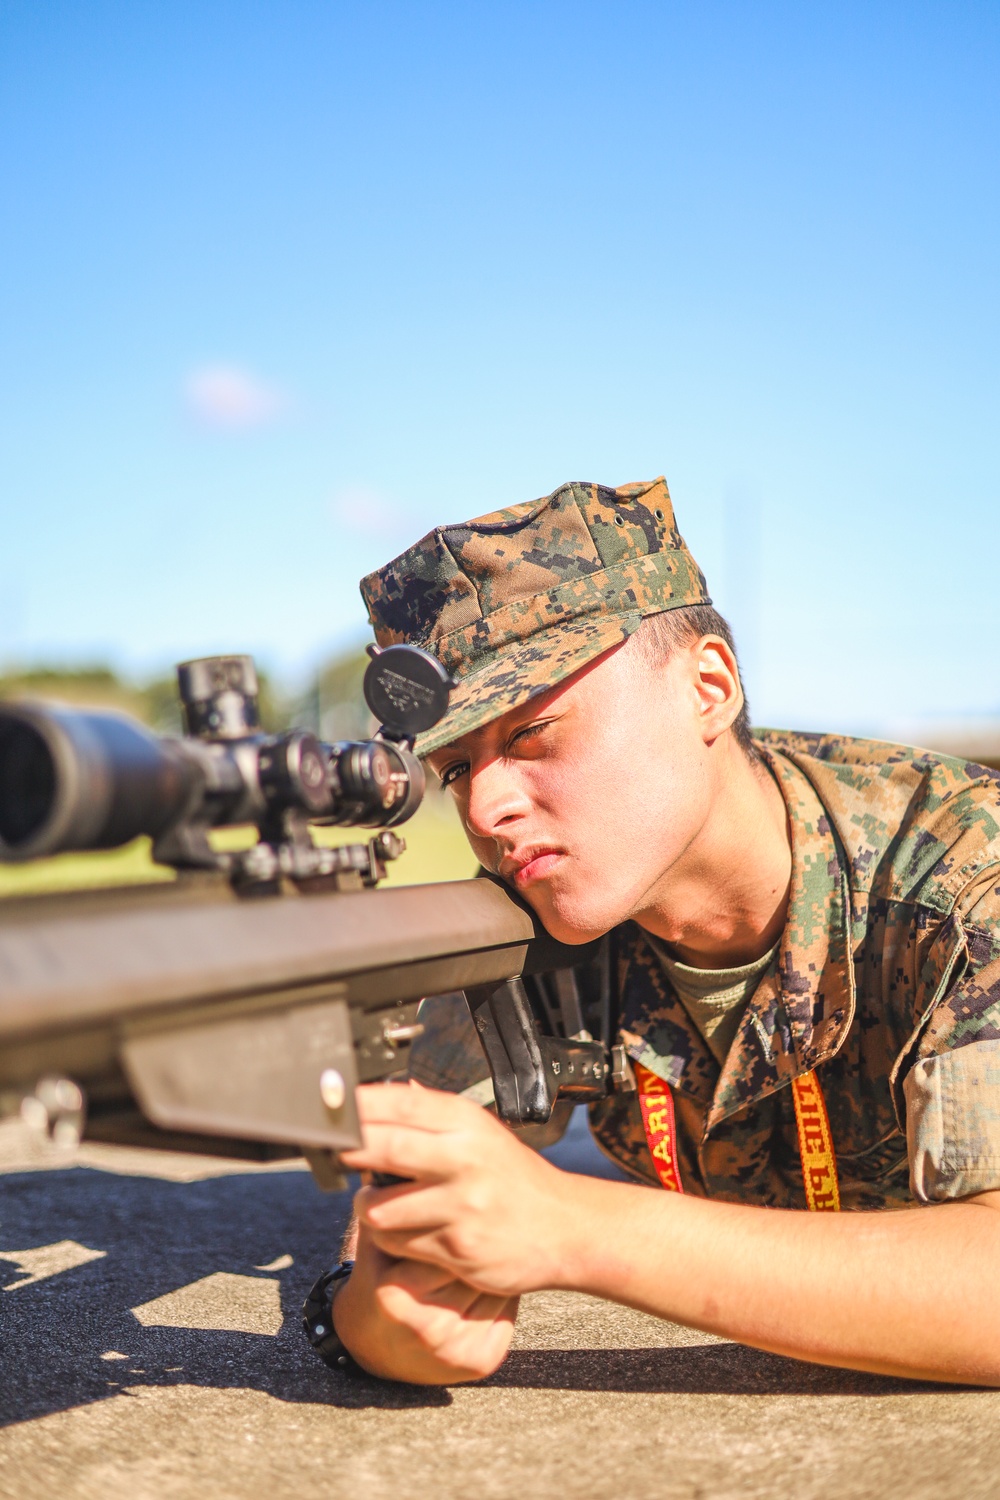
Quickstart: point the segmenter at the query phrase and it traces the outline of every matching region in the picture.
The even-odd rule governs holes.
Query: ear
[[[690,647],[693,679],[699,707],[699,720],[702,739],[709,746],[734,723],[744,703],[744,698],[737,661],[732,650],[720,636],[711,634],[703,637]]]

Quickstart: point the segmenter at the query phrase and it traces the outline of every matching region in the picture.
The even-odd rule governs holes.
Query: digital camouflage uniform
[[[875,1208],[957,1197],[1000,1187],[1000,776],[995,772],[927,752],[843,737],[763,731],[756,740],[786,799],[792,840],[792,889],[776,969],[763,976],[721,1069],[669,985],[663,966],[634,923],[619,930],[621,1017],[633,1056],[671,1084],[675,1102],[681,1177],[686,1191],[728,1200],[785,1207],[806,1207],[790,1080],[815,1069],[825,1096],[837,1158],[842,1208]],[[592,1129],[606,1151],[639,1177],[656,1182],[635,1098],[620,1094],[591,1107]]]
[[[844,737],[762,731],[758,750],[786,799],[792,843],[792,886],[777,965],[760,980],[721,1070],[671,986],[661,962],[635,923],[616,929],[621,1027],[632,1056],[672,1086],[680,1172],[685,1191],[745,1203],[805,1208],[791,1080],[815,1070],[826,1100],[839,1171],[841,1207],[866,1209],[937,1201],[1000,1188],[1000,776],[989,769],[923,751]],[[710,602],[703,578],[677,530],[666,484],[661,480],[618,488],[572,483],[537,501],[434,532],[361,584],[378,642],[419,644],[434,652],[457,680],[449,714],[416,748],[426,754],[545,690],[632,633],[646,614]],[[616,1094],[590,1108],[592,1130],[603,1149],[637,1178],[656,1183],[635,1094]],[[452,1088],[484,1071],[471,1026],[441,1006],[439,1056]]]

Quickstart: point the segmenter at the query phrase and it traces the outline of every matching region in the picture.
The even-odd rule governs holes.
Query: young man
[[[379,643],[415,642],[435,652],[457,681],[448,717],[416,747],[453,794],[477,858],[523,895],[555,938],[578,944],[613,930],[618,957],[621,1031],[640,1085],[590,1109],[596,1140],[645,1187],[567,1175],[533,1153],[487,1113],[464,1099],[420,1086],[361,1089],[365,1146],[345,1158],[352,1167],[401,1175],[406,1184],[359,1192],[356,1265],[334,1292],[335,1330],[356,1361],[376,1375],[435,1384],[484,1377],[505,1358],[521,1292],[554,1287],[581,1290],[779,1353],[863,1370],[1000,1385],[1000,776],[974,765],[881,743],[767,731],[750,738],[734,649],[680,534],[663,479],[616,489],[569,483],[546,499],[434,532],[361,585]]]

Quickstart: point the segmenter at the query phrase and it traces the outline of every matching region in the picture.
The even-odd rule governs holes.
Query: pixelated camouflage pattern
[[[407,1059],[407,1076],[426,1086],[453,1093],[461,1093],[472,1085],[490,1077],[490,1070],[463,993],[455,991],[423,999],[419,1008],[419,1020],[424,1032],[411,1044]]]
[[[680,1166],[686,1192],[737,1202],[796,1208],[805,1206],[790,1080],[815,1068],[826,1100],[839,1169],[842,1207],[861,1210],[914,1204],[906,1137],[905,1079],[917,1063],[973,1044],[1000,1039],[1000,775],[988,769],[921,750],[850,738],[762,731],[757,742],[786,799],[792,838],[793,886],[776,969],[762,978],[721,1069],[670,987],[663,965],[634,923],[618,929],[622,1022],[633,1056],[673,1085]],[[591,1126],[602,1149],[641,1181],[656,1183],[635,1097],[620,1095],[591,1107]],[[1000,1188],[1000,1159],[993,1180],[978,1188]]]
[[[405,642],[419,645],[435,654],[457,682],[446,718],[416,743],[423,755],[463,735],[561,681],[631,634],[644,616],[687,605],[710,603],[705,580],[677,530],[666,482],[662,479],[613,488],[570,482],[542,499],[501,510],[461,525],[439,527],[387,565],[362,580],[361,590],[377,642],[383,646]]]
[[[987,1037],[920,1060],[909,1070],[904,1082],[908,1147],[914,1191],[925,1202],[935,1202],[991,1190],[996,1186],[1000,1156],[1000,1039]]]

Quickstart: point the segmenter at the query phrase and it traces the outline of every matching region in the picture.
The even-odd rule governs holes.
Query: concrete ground
[[[3,1388],[0,1397],[0,1498],[14,1500],[57,1495],[63,1500],[282,1497],[365,1500],[537,1497],[759,1497],[764,1500],[907,1496],[907,1500],[1000,1496],[1000,1393],[916,1385],[822,1369],[767,1355],[573,1294],[540,1294],[525,1299],[515,1349],[498,1375],[482,1386],[430,1391],[331,1374],[310,1354],[299,1330],[298,1309],[308,1285],[330,1261],[349,1208],[347,1195],[323,1196],[305,1171],[87,1146],[70,1165],[41,1152],[17,1125],[0,1127],[0,1328]],[[571,1169],[602,1169],[588,1141],[575,1129],[555,1154]]]

